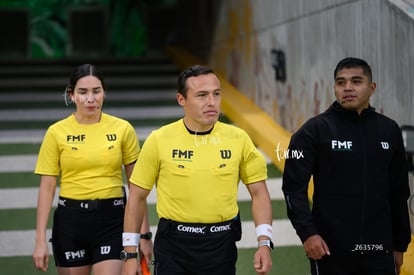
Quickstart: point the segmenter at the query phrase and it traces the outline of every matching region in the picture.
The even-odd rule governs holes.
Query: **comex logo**
[[[200,226],[188,226],[180,224],[177,226],[177,230],[182,232],[200,234],[206,234],[206,226],[198,227]],[[227,223],[229,224],[221,225],[214,225],[210,227],[209,232],[214,233],[224,232],[232,230],[231,229],[231,223]]]
[[[199,234],[205,234],[205,231],[204,231],[206,227],[204,225],[203,227],[187,226],[181,224],[177,226],[177,230],[183,232]]]

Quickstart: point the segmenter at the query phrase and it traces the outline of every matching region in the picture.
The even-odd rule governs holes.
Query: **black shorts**
[[[241,229],[241,225],[239,217],[235,218],[237,219],[226,222],[214,224],[198,224],[180,223],[160,218],[154,243],[154,275],[173,275],[177,274],[196,275],[236,275],[237,248],[235,242],[240,239]]]
[[[56,266],[63,267],[73,267],[91,265],[101,261],[112,259],[120,259],[120,252],[122,249],[122,238],[124,211],[124,202],[122,198],[88,201],[69,200],[64,198],[59,198],[58,206],[54,213],[52,236],[51,242]]]
[[[311,275],[329,275],[333,274],[340,275],[396,275],[395,263],[394,260],[393,253],[384,255],[342,256],[326,256],[319,260],[318,261],[310,260],[311,270]]]

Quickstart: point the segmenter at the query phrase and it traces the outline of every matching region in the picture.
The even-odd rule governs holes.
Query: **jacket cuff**
[[[299,237],[303,244],[310,236],[314,235],[318,235],[319,234],[318,230],[314,227],[312,226],[299,231],[298,229],[297,233]]]

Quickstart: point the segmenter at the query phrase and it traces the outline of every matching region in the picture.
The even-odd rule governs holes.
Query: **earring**
[[[67,86],[64,92],[64,96],[63,94],[65,105],[67,106],[73,103],[73,100],[71,96],[68,92],[68,88],[69,89]]]

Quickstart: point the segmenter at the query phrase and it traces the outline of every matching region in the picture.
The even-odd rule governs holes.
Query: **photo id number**
[[[355,244],[353,249],[351,251],[355,252],[358,251],[382,251],[384,249],[383,244]]]

